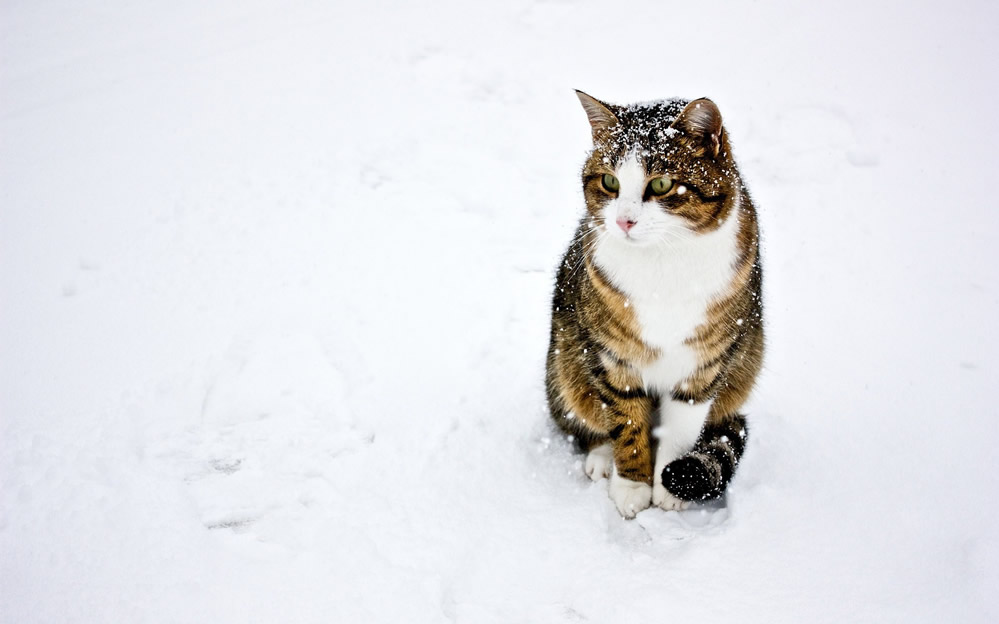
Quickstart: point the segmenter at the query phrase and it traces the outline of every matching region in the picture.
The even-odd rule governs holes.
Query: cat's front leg
[[[666,510],[679,510],[686,509],[690,503],[674,496],[663,486],[663,472],[667,465],[690,452],[697,442],[711,407],[710,401],[700,403],[689,400],[664,400],[660,408],[660,426],[654,432],[658,439],[655,461],[652,500],[654,504]]]
[[[614,404],[604,407],[614,459],[614,465],[609,484],[609,495],[624,518],[633,518],[636,514],[650,506],[652,498],[652,475],[651,430],[652,400],[643,394],[639,396],[618,397]]]

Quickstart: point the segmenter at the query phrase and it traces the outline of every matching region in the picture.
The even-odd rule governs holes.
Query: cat
[[[586,210],[557,271],[546,372],[547,401],[553,421],[586,451],[585,473],[594,480],[609,477],[609,494],[621,515],[629,519],[652,504],[667,510],[683,510],[693,501],[706,501],[723,495],[748,441],[745,416],[738,412],[750,394],[762,365],[764,346],[761,266],[758,223],[754,205],[739,174],[718,107],[709,99],[669,99],[627,106],[612,105],[576,91],[591,126],[593,147],[581,171]]]

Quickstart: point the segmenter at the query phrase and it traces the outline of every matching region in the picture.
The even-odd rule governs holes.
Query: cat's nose
[[[637,223],[636,221],[624,218],[618,218],[616,221],[617,225],[626,233]]]

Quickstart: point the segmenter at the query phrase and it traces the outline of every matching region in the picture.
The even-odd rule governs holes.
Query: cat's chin
[[[617,234],[610,237],[614,242],[614,244],[629,248],[633,248],[650,247],[654,246],[657,241],[655,237],[651,236],[631,235],[627,235],[623,234]]]

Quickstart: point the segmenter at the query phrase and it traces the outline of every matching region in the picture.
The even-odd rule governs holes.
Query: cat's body
[[[622,515],[630,518],[653,502],[666,509],[682,509],[689,501],[711,499],[723,493],[745,446],[745,418],[737,412],[748,396],[762,363],[763,341],[760,264],[756,213],[736,168],[717,108],[709,100],[671,100],[627,107],[613,106],[579,93],[593,130],[594,148],[584,166],[583,181],[587,210],[559,269],[554,297],[546,379],[551,417],[587,450],[586,472],[594,479],[610,475],[610,494]]]

